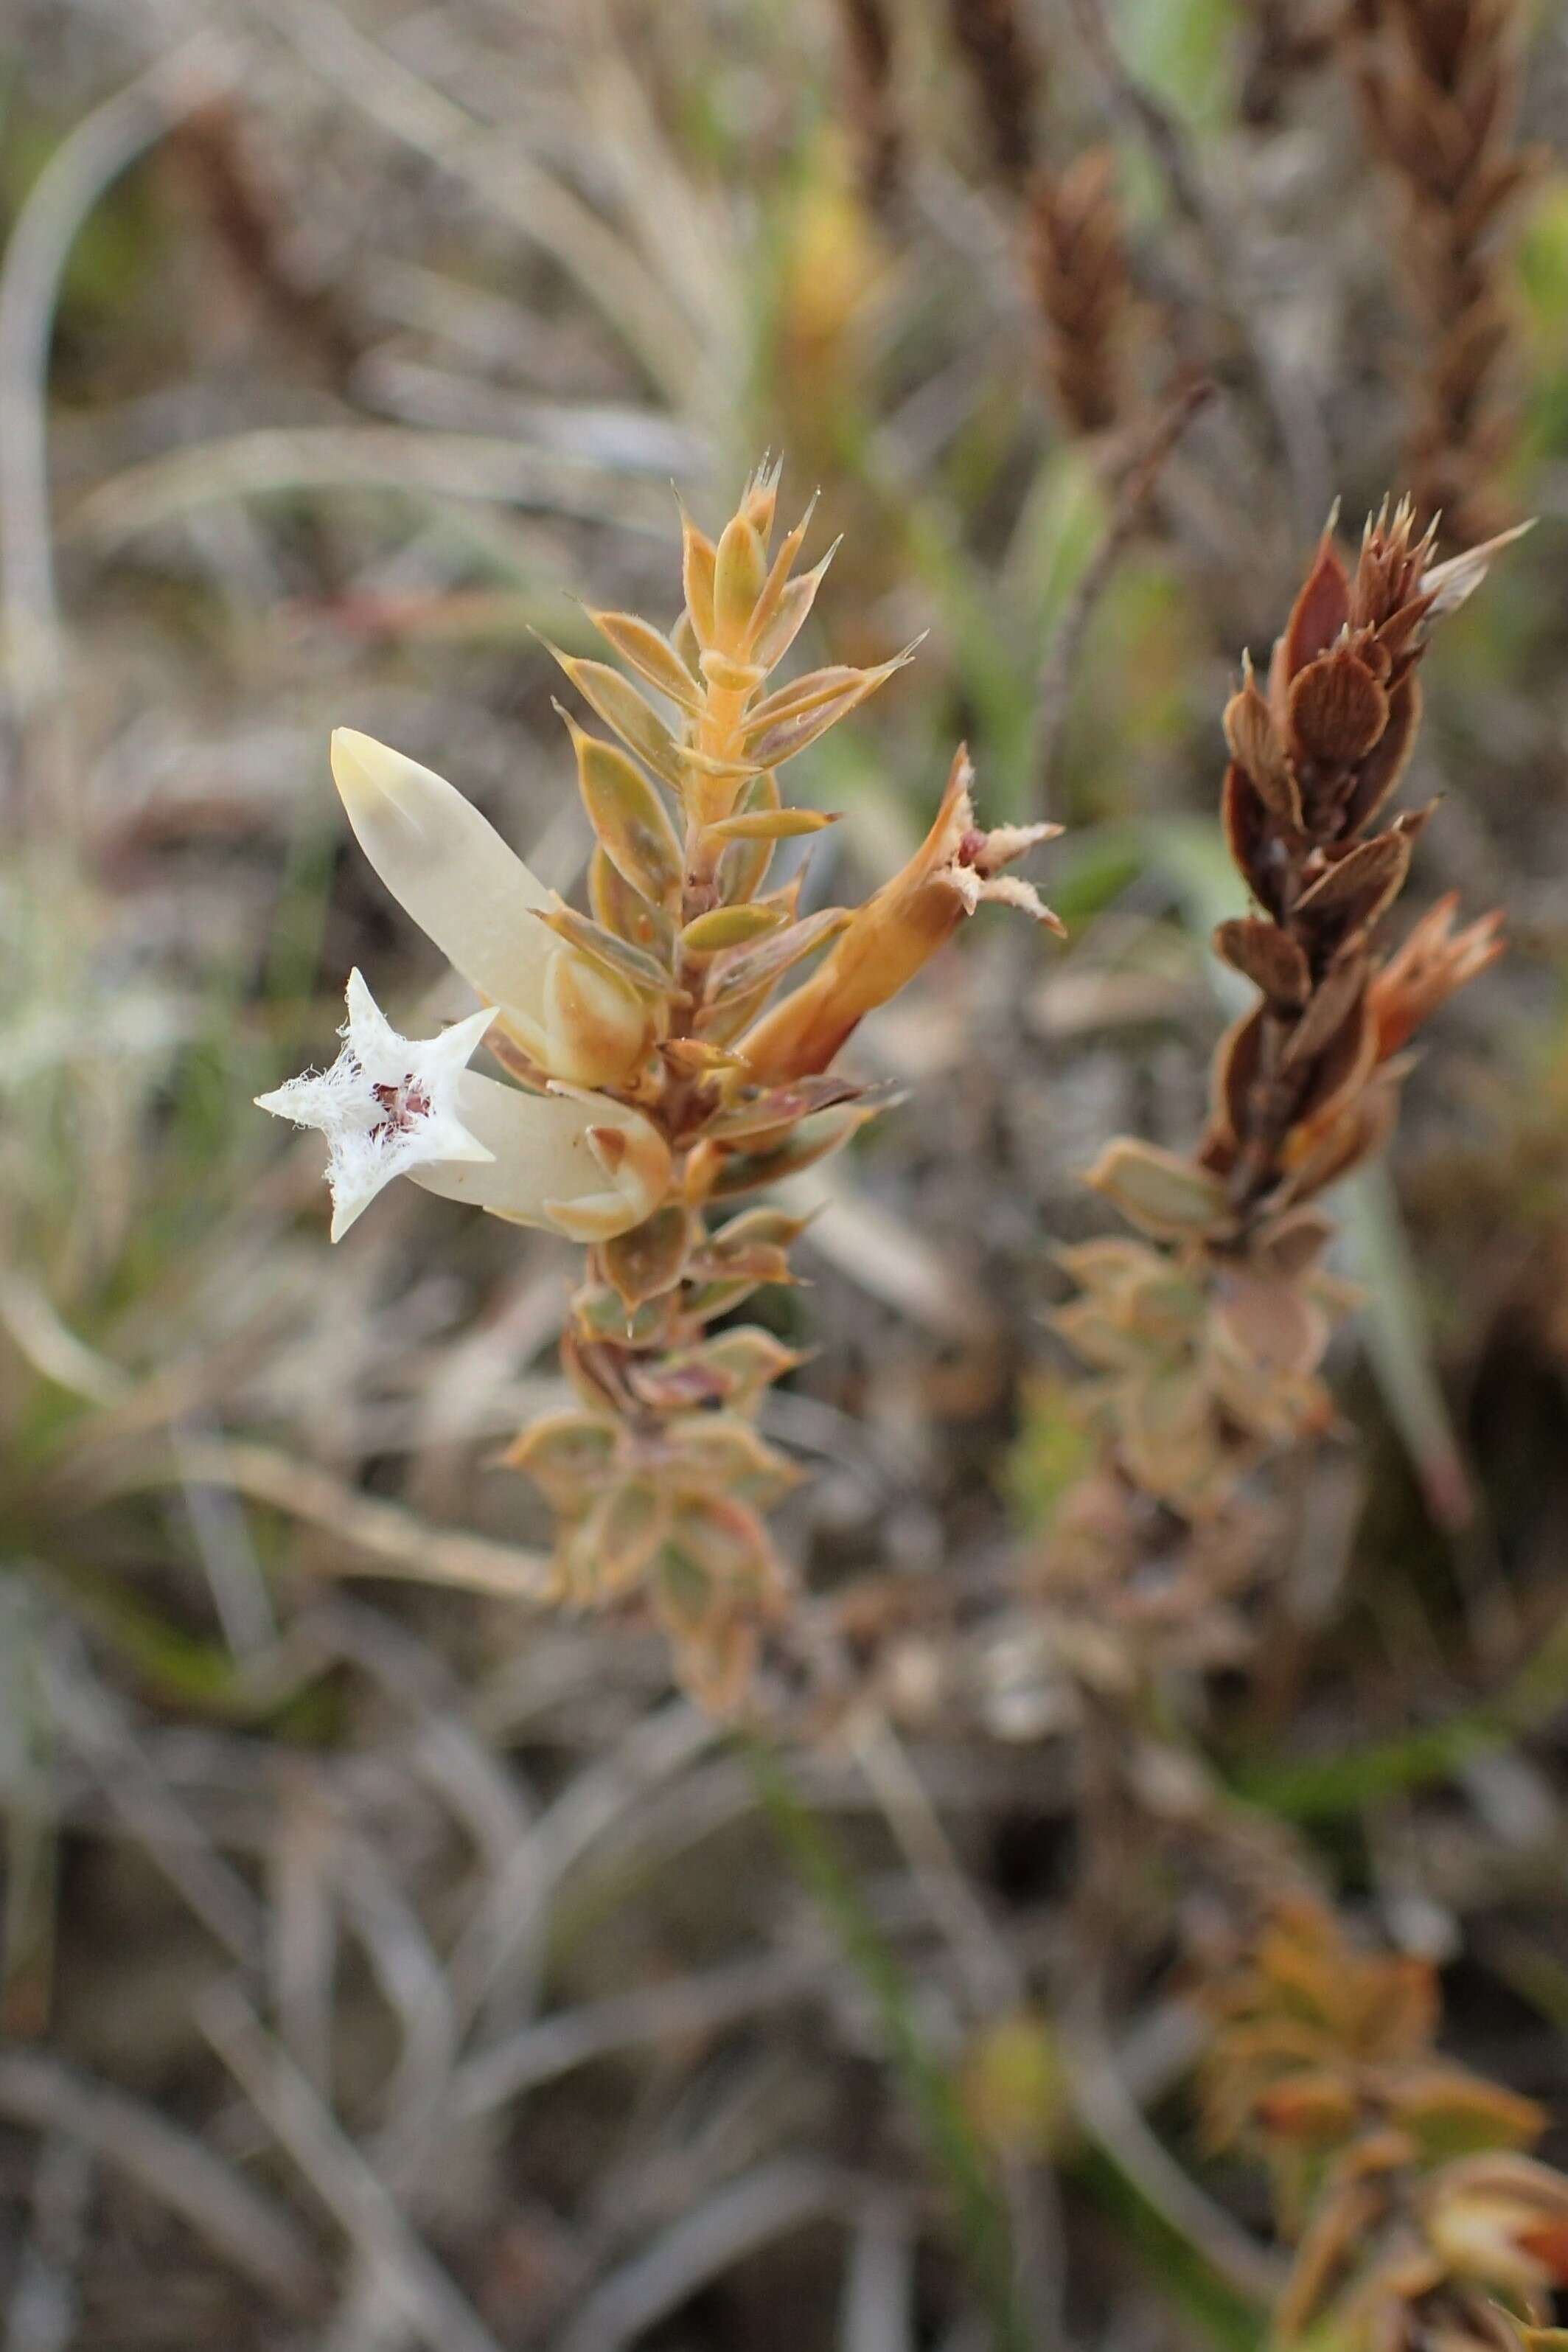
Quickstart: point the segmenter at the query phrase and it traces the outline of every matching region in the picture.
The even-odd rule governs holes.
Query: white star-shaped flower
[[[409,1041],[391,1026],[356,968],[348,978],[342,1051],[328,1070],[306,1073],[256,1098],[257,1106],[297,1125],[319,1129],[329,1143],[328,1181],[334,1206],[329,1238],[339,1241],[388,1181],[426,1164],[491,1161],[496,1155],[466,1129],[457,1108],[458,1081],[496,1013],[486,1007],[429,1041]]]
[[[644,1220],[667,1194],[672,1158],[663,1136],[639,1111],[602,1096],[557,1085],[541,1094],[484,1077],[465,1066],[497,1012],[483,1008],[434,1039],[412,1042],[391,1027],[357,969],[349,979],[342,1052],[329,1069],[307,1073],[256,1098],[258,1107],[326,1136],[333,1209],[331,1240],[339,1240],[388,1181],[406,1174],[423,1189],[524,1224],[544,1225],[587,1243],[609,1238]]]

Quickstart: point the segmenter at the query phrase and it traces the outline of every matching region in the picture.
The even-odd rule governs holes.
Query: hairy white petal
[[[331,1240],[339,1240],[387,1182],[427,1164],[477,1166],[491,1159],[491,1147],[470,1129],[463,1116],[459,1092],[468,1061],[495,1016],[491,1007],[472,1014],[435,1039],[411,1042],[390,1025],[357,970],[349,976],[342,1051],[329,1070],[307,1073],[256,1098],[257,1106],[298,1126],[319,1128],[329,1142],[328,1180],[333,1201]]]
[[[331,737],[331,772],[356,837],[382,882],[460,972],[485,996],[537,1021],[541,1013],[546,970],[559,943],[537,917],[553,899],[479,811],[452,784],[427,768],[356,730],[338,728]]]
[[[331,1239],[339,1240],[387,1182],[404,1174],[432,1192],[525,1223],[548,1225],[583,1241],[607,1238],[643,1220],[663,1198],[670,1178],[670,1150],[657,1130],[642,1114],[601,1096],[559,1088],[536,1095],[479,1076],[465,1066],[497,1013],[486,1007],[431,1041],[406,1040],[389,1024],[357,970],[349,977],[343,1050],[329,1070],[306,1074],[256,1099],[259,1107],[326,1136],[333,1207]]]

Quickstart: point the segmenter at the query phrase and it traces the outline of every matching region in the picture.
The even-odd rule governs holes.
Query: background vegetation
[[[1193,2069],[1207,2031],[1187,1994],[1227,1950],[1230,1908],[1201,1837],[1218,1791],[1270,1893],[1311,1883],[1371,1942],[1437,1965],[1444,2051],[1558,2117],[1546,2158],[1568,2158],[1568,23],[1554,1],[1499,12],[1527,58],[1506,156],[1531,155],[1479,277],[1433,279],[1426,203],[1368,108],[1362,12],[1278,9],[1269,0],[15,0],[6,13],[0,207],[0,2292],[8,2348],[1262,2344],[1283,2269],[1261,2173],[1201,2129]],[[811,559],[842,530],[811,626],[812,658],[874,664],[925,632],[919,657],[793,770],[795,797],[845,813],[814,849],[812,890],[857,898],[915,848],[965,735],[990,824],[1052,817],[1069,829],[1040,862],[1067,951],[1000,920],[977,925],[850,1052],[906,1097],[822,1173],[801,1250],[810,1286],[759,1302],[782,1339],[814,1352],[763,1420],[811,1474],[779,1515],[818,1622],[845,1646],[836,1700],[758,1744],[672,1692],[664,1641],[638,1619],[548,1615],[516,1597],[533,1582],[549,1515],[523,1480],[493,1465],[521,1423],[563,1393],[554,1365],[573,1254],[407,1188],[388,1194],[335,1253],[313,1138],[282,1147],[250,1102],[290,1070],[320,1061],[353,963],[428,1024],[465,1008],[352,847],[326,772],[336,723],[363,727],[449,774],[569,890],[587,852],[549,652],[595,650],[579,598],[666,622],[676,524],[669,483],[711,527],[766,446],[783,454],[789,512],[820,486]],[[1333,499],[1353,526],[1414,467],[1462,446],[1464,495],[1541,523],[1443,633],[1407,800],[1443,795],[1409,890],[1505,909],[1511,950],[1441,1014],[1390,1159],[1337,1198],[1334,1271],[1359,1282],[1326,1368],[1342,1419],[1270,1487],[1273,1573],[1113,1727],[1111,1782],[1084,1738],[1083,1675],[1030,1598],[1063,1496],[1086,1468],[1052,1247],[1110,1229],[1081,1178],[1109,1136],[1191,1148],[1217,1037],[1237,1008],[1207,943],[1241,906],[1217,816],[1220,719],[1245,646],[1262,661]]]

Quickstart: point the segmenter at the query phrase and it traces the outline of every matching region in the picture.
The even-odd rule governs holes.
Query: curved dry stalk
[[[235,1982],[211,1986],[196,2002],[196,2021],[273,2134],[352,2242],[363,2263],[384,2280],[400,2315],[432,2352],[501,2352],[496,2339],[436,2258],[411,2228],[388,2189],[347,2137],[287,2053],[267,2035]]]
[[[89,2150],[172,2210],[265,2294],[300,2309],[318,2305],[326,2281],[316,2250],[287,2214],[226,2164],[214,2149],[130,2096],[79,2074],[45,2053],[13,2049],[0,2053],[0,2113],[13,2123],[59,2135]]]
[[[33,184],[13,226],[0,273],[0,639],[12,706],[22,717],[53,700],[63,680],[65,658],[50,507],[47,400],[49,356],[60,283],[80,228],[105,189],[172,126],[234,82],[239,68],[228,42],[204,31],[107,100],[66,135]]]
[[[329,0],[267,0],[267,12],[304,61],[382,127],[467,184],[567,272],[648,369],[677,413],[685,408],[703,372],[693,367],[689,333],[680,319],[680,289],[653,277],[631,247],[567,185],[525,152],[512,138],[476,119],[368,37]]]

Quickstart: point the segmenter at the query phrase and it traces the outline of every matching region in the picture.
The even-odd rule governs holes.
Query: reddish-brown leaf
[[[1291,750],[1294,757],[1326,773],[1340,773],[1364,761],[1382,736],[1388,719],[1388,698],[1371,671],[1348,647],[1341,646],[1308,664],[1294,678],[1290,694]]]
[[[1260,988],[1271,1005],[1293,1012],[1304,1003],[1311,990],[1311,977],[1305,956],[1293,937],[1278,925],[1262,918],[1232,919],[1218,926],[1214,935],[1215,952]]]
[[[1412,672],[1396,686],[1387,698],[1387,722],[1381,736],[1364,761],[1346,805],[1346,832],[1354,835],[1369,824],[1396,788],[1409,760],[1420,721],[1422,697],[1418,679]]]
[[[1306,664],[1326,651],[1343,629],[1350,615],[1350,583],[1333,542],[1332,520],[1322,540],[1310,574],[1298,595],[1281,642],[1280,663],[1283,681],[1288,684]]]

